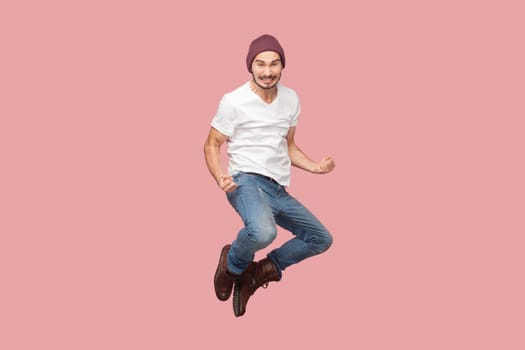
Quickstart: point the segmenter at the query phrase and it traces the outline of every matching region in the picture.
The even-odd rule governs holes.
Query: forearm
[[[211,145],[206,142],[204,149],[206,164],[209,171],[216,181],[219,182],[219,180],[224,174],[222,167],[220,153],[220,147],[215,145]]]
[[[289,155],[292,165],[305,171],[312,172],[315,167],[316,163],[305,154],[295,143],[288,144],[288,151]]]

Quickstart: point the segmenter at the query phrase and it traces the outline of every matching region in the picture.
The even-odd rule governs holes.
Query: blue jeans
[[[279,271],[279,275],[289,266],[310,257],[326,251],[332,243],[332,236],[328,231],[312,213],[288,193],[285,188],[269,178],[264,176],[250,173],[238,173],[233,177],[238,186],[235,191],[226,194],[230,203],[241,217],[245,226],[240,231],[233,242],[228,254],[228,270],[236,274],[242,273],[253,260],[255,252],[269,246],[277,235],[277,225],[291,232],[295,237],[285,243],[280,247],[272,251],[268,255]]]

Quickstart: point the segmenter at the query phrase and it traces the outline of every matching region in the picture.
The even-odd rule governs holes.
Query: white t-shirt
[[[216,114],[212,121],[211,126],[228,137],[229,174],[234,175],[239,172],[253,172],[271,177],[283,186],[289,186],[290,182],[291,166],[286,138],[290,127],[296,126],[300,110],[300,105],[298,97],[295,91],[280,84],[277,85],[277,96],[271,104],[264,102],[256,93],[251,90],[249,81],[235,90],[224,95],[220,103]]]

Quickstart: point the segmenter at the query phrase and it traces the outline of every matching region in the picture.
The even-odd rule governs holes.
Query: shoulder
[[[241,107],[251,96],[251,91],[247,84],[243,84],[243,85],[233,90],[228,92],[223,95],[220,101],[218,111],[216,115],[222,117],[229,119],[235,118],[238,114]]]
[[[279,90],[279,94],[288,99],[294,101],[298,101],[299,99],[298,94],[291,88],[283,85],[279,83],[278,88]]]
[[[251,97],[251,95],[248,83],[246,83],[242,85],[233,90],[228,92],[223,96],[223,100],[227,101],[232,104],[236,104],[241,102]]]

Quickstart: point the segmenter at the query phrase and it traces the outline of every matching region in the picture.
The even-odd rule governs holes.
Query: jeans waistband
[[[257,176],[265,179],[270,181],[271,182],[272,182],[279,185],[279,183],[275,180],[272,178],[268,176],[252,172],[245,172],[245,174],[248,174]]]

